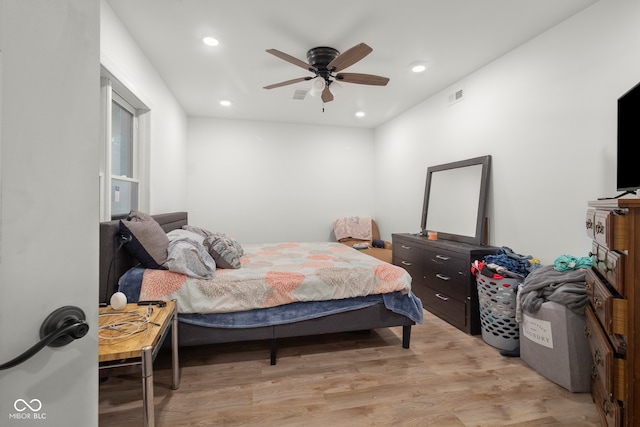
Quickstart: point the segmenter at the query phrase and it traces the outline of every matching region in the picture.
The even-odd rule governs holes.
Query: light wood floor
[[[401,348],[401,328],[382,329],[366,334],[339,334],[280,341],[277,366],[270,366],[268,343],[260,342],[180,349],[181,385],[178,390],[171,390],[170,354],[162,352],[155,363],[155,426],[332,426],[441,426],[445,427],[496,426],[600,426],[598,415],[589,393],[571,393],[542,377],[518,358],[502,357],[498,350],[486,344],[480,336],[468,336],[425,311],[425,323],[414,327],[410,349]],[[110,378],[100,386],[99,401],[100,426],[142,426],[142,393],[140,376],[133,374]]]

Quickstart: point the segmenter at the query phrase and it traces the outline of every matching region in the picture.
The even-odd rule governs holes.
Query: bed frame
[[[402,326],[403,330],[402,347],[408,349],[410,345],[411,327],[415,322],[403,315],[395,313],[385,308],[384,304],[378,304],[369,307],[288,324],[251,328],[216,328],[200,326],[179,322],[179,347],[257,340],[269,340],[271,349],[271,365],[276,364],[277,342],[278,338],[285,338],[332,333],[348,332]],[[137,264],[136,260],[130,256],[120,242],[119,220],[100,223],[100,267],[99,275],[100,303],[107,304],[111,296],[118,288],[118,279],[129,269]],[[166,232],[188,225],[188,212],[174,212],[152,216]]]

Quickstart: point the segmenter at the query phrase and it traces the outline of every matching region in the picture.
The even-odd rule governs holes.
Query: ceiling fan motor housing
[[[333,48],[329,47],[317,47],[310,49],[307,53],[307,59],[309,64],[314,67],[318,70],[317,75],[319,75],[326,79],[328,79],[330,72],[327,68],[328,64],[332,62],[336,58],[340,55],[339,51]]]

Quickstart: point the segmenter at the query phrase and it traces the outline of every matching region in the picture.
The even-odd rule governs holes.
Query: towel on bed
[[[354,216],[352,217],[345,217],[336,219],[333,223],[333,227],[335,236],[338,241],[342,239],[350,237],[355,239],[368,240],[372,240],[372,228],[371,217],[365,216]]]

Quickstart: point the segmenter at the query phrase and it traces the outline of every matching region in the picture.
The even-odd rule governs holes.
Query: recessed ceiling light
[[[411,71],[415,73],[419,73],[424,72],[427,68],[426,64],[420,62],[418,63],[411,64]]]
[[[226,107],[231,106],[231,101],[227,100],[221,100],[220,103],[221,106],[225,106]]]
[[[203,43],[204,43],[209,46],[218,46],[219,44],[219,40],[213,37],[208,36],[203,38]]]
[[[355,116],[358,117],[363,117],[365,116],[365,112],[361,111],[359,111],[355,113]]]

